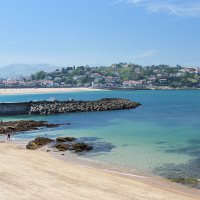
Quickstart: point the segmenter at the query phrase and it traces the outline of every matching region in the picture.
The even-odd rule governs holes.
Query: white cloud
[[[118,4],[125,2],[132,3],[134,4],[142,2],[144,0],[116,0],[112,2],[113,5]]]
[[[129,53],[129,55],[116,58],[109,63],[124,62],[136,63],[139,64],[144,65],[155,64],[155,62],[152,63],[152,59],[155,59],[155,56],[157,52],[156,50],[151,49],[149,50],[144,50],[140,52],[137,52],[133,53],[133,51],[131,56]]]
[[[200,0],[115,0],[114,3],[115,4],[123,3],[123,2],[132,4],[133,5],[139,7],[144,8],[150,12],[153,13],[158,13],[163,12],[172,15],[174,15],[182,17],[195,17],[200,16]]]
[[[155,50],[147,50],[149,51],[145,51],[139,54],[134,56],[133,59],[140,59],[153,56],[156,52]]]

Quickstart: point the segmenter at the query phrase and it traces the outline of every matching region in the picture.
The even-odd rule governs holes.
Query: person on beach
[[[7,140],[10,141],[11,135],[11,133],[7,133]]]

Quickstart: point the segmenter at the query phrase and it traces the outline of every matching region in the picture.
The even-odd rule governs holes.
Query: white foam
[[[139,175],[126,173],[119,172],[110,170],[105,169],[107,170],[103,170],[103,171],[111,173],[118,174],[126,176],[134,177],[146,179],[147,177]]]
[[[106,169],[104,169],[96,168],[102,171],[110,173],[117,174],[125,176],[134,177],[145,179],[149,177],[134,174],[127,173],[115,171]],[[80,165],[86,168],[94,168],[96,167],[92,167],[87,165]]]

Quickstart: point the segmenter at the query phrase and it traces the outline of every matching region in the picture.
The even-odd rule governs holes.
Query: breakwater
[[[20,102],[16,103],[0,103],[0,116],[16,115],[21,115],[28,114],[29,109],[30,111],[31,103],[29,102]]]
[[[63,113],[81,112],[100,111],[118,110],[123,109],[132,109],[137,107],[141,104],[127,99],[117,98],[105,98],[100,100],[92,101],[77,101],[73,100],[69,101],[33,101],[29,102],[11,103],[0,103],[0,114],[1,116],[10,115],[27,115],[25,114],[34,115],[45,115]]]

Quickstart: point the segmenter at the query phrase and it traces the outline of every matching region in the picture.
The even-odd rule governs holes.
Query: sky
[[[90,65],[94,66],[107,65],[120,62],[129,62],[143,65],[162,64],[200,67],[200,0],[0,0],[0,67],[15,63],[46,63],[64,66],[79,65]]]

